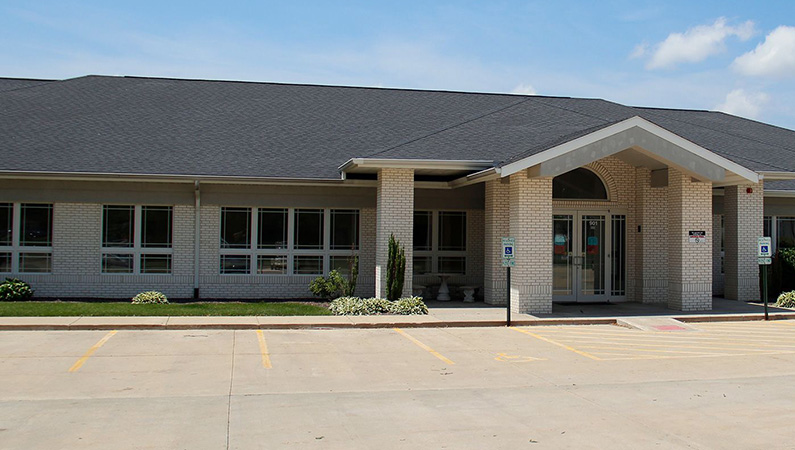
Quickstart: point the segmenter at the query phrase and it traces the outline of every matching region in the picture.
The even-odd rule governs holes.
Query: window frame
[[[245,208],[250,210],[250,227],[251,238],[247,248],[221,248],[220,226],[218,234],[219,257],[218,262],[218,274],[225,277],[253,276],[266,278],[273,277],[296,276],[314,277],[327,274],[330,270],[331,256],[344,256],[359,255],[362,246],[361,241],[362,213],[360,208],[295,207],[273,206],[222,206],[218,225],[223,219],[223,208]],[[283,248],[259,248],[259,224],[260,210],[275,210],[287,210],[287,242]],[[322,210],[323,227],[322,232],[323,247],[319,249],[307,248],[303,249],[295,248],[295,236],[296,212],[302,210]],[[348,249],[331,249],[331,231],[332,211],[357,211],[357,239],[356,250]],[[322,258],[322,273],[310,274],[296,273],[295,259],[302,256],[313,256]],[[223,273],[221,261],[224,255],[229,256],[244,256],[248,258],[249,266],[247,273]],[[266,257],[275,256],[282,256],[286,258],[285,273],[258,273],[260,256]]]
[[[47,275],[53,274],[53,257],[54,221],[54,203],[20,202],[0,202],[11,205],[11,245],[0,246],[0,253],[10,254],[11,261],[10,272],[0,272],[4,274]],[[44,206],[50,208],[49,219],[49,235],[50,245],[43,246],[37,245],[21,245],[22,221],[22,212],[23,206],[32,206]],[[23,254],[26,255],[30,254],[45,255],[49,257],[49,270],[45,272],[34,272],[29,271],[25,272],[21,271],[21,260]]]
[[[173,205],[133,204],[102,204],[102,209],[100,229],[100,248],[99,271],[102,276],[173,276],[174,270],[174,236],[175,222]],[[106,208],[113,207],[129,207],[133,207],[133,227],[132,246],[118,247],[106,246],[104,241],[106,232]],[[171,241],[169,247],[143,247],[143,210],[147,207],[170,208],[170,216],[169,229]],[[133,267],[132,272],[105,272],[104,267],[105,255],[130,255],[133,260]],[[170,259],[168,272],[144,272],[142,263],[144,256],[150,255],[163,256],[168,255]]]
[[[421,250],[413,249],[413,258],[422,257],[431,257],[431,262],[430,266],[433,271],[429,273],[414,273],[413,276],[427,276],[436,273],[443,273],[439,271],[439,262],[440,258],[449,257],[462,257],[464,265],[464,272],[456,274],[454,276],[467,276],[470,270],[470,264],[468,256],[469,243],[469,215],[467,210],[459,209],[444,209],[440,210],[428,209],[416,209],[413,213],[430,213],[431,226],[430,235],[431,246],[431,250]],[[440,246],[440,213],[454,213],[463,213],[464,219],[464,250],[439,250]],[[412,260],[412,269],[414,265]]]

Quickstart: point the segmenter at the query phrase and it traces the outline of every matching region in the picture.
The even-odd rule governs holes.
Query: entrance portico
[[[376,274],[376,295],[384,295],[386,244],[389,233],[400,237],[407,246],[408,268],[404,296],[412,291],[412,279],[433,280],[433,273],[411,273],[411,265],[414,207],[418,163],[428,175],[470,169],[462,185],[484,184],[483,223],[475,235],[471,227],[465,240],[483,242],[481,277],[484,301],[495,305],[504,304],[510,288],[513,311],[523,313],[551,313],[553,302],[623,302],[662,303],[673,309],[686,311],[709,310],[712,305],[713,218],[711,206],[714,187],[726,187],[727,258],[726,292],[743,299],[753,296],[755,261],[746,242],[757,231],[751,223],[761,224],[761,182],[755,173],[637,116],[548,149],[495,167],[474,171],[483,161],[435,167],[429,162],[389,161],[371,164],[378,175]],[[501,237],[512,236],[516,241],[516,264],[509,287],[499,257]],[[436,258],[417,256],[422,264],[442,273]],[[470,259],[461,278],[473,279],[475,265]],[[742,195],[755,190],[759,196]],[[439,255],[438,261],[451,260]]]

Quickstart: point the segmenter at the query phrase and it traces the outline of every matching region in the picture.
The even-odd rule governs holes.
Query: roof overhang
[[[698,180],[722,184],[757,183],[760,178],[758,173],[725,158],[655,124],[640,117],[635,116],[538,153],[506,164],[501,167],[500,176],[504,177],[528,169],[531,176],[554,177],[603,158],[630,149],[634,150],[662,163],[679,169]]]
[[[376,173],[381,169],[387,168],[414,169],[416,174],[421,175],[438,175],[442,176],[459,175],[463,175],[469,172],[480,171],[494,166],[494,161],[478,160],[441,160],[419,159],[397,159],[375,158],[352,158],[339,167],[340,173]]]

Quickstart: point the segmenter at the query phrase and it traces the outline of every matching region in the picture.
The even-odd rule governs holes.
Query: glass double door
[[[566,212],[553,214],[553,300],[561,302],[593,302],[620,301],[625,299],[625,245],[626,223],[625,216],[601,212],[592,212]]]

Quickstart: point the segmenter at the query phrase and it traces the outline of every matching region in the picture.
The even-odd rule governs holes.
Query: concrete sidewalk
[[[429,301],[429,315],[415,316],[382,315],[378,316],[167,316],[45,317],[0,317],[0,330],[79,330],[146,329],[182,330],[193,329],[309,329],[354,328],[395,328],[481,327],[506,326],[506,310],[502,307],[495,307],[481,303],[469,304],[458,302],[441,302]],[[512,325],[521,326],[546,325],[583,325],[618,324],[621,320],[633,317],[643,317],[671,318],[683,322],[743,321],[763,319],[763,308],[761,304],[739,302],[715,298],[713,302],[713,310],[705,312],[685,312],[670,310],[663,305],[633,303],[607,304],[586,304],[554,305],[553,314],[533,315],[512,313]],[[771,307],[769,311],[771,320],[795,319],[795,310]]]

